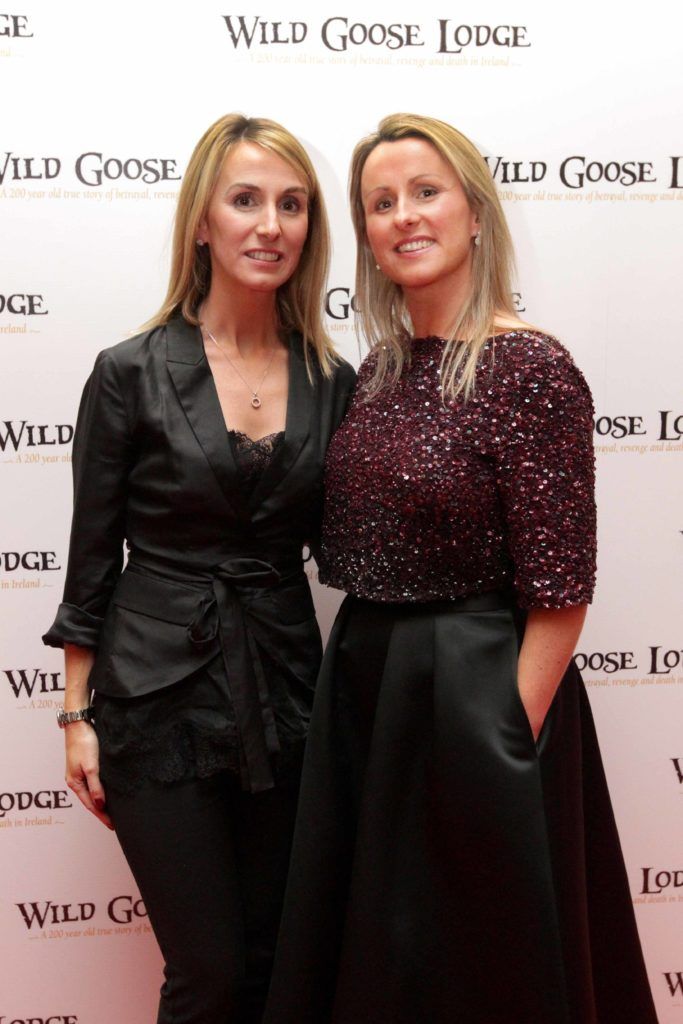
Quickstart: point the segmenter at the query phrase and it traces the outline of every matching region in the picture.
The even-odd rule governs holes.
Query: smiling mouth
[[[421,239],[402,243],[395,248],[398,253],[408,253],[421,251],[433,247],[434,241],[430,239]]]
[[[282,259],[282,255],[278,252],[259,250],[246,252],[247,257],[253,260],[264,262],[277,262]]]

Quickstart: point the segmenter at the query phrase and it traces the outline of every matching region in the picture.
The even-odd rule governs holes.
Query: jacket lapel
[[[288,341],[289,347],[289,385],[284,439],[276,451],[253,492],[249,501],[249,508],[252,512],[290,471],[310,434],[313,407],[314,384],[309,380],[303,350],[303,343],[299,334],[290,334]]]
[[[247,510],[243,500],[237,470],[214,383],[204,352],[203,342],[199,328],[188,323],[181,317],[176,317],[166,325],[167,349],[167,366],[180,403],[194,434],[206,457],[234,514],[241,519],[245,518]]]

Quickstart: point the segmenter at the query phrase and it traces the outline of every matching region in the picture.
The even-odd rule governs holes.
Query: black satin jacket
[[[239,734],[243,787],[255,792],[273,786],[268,755],[280,749],[260,651],[264,649],[311,698],[320,658],[320,637],[302,557],[303,545],[316,544],[321,520],[323,465],[328,442],[343,416],[356,374],[345,362],[326,380],[312,356],[313,382],[309,381],[300,337],[290,336],[289,387],[285,436],[250,498],[244,497],[199,330],[179,317],[164,325],[101,352],[85,387],[79,411],[73,451],[74,511],[64,597],[55,621],[43,640],[52,647],[68,643],[97,649],[89,682],[91,689],[113,697],[135,697],[158,690],[186,677],[222,651]],[[124,569],[124,541],[129,553]]]

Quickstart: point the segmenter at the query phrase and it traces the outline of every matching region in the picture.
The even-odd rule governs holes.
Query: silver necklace
[[[262,403],[258,393],[262,386],[270,369],[274,359],[276,349],[274,346],[270,359],[262,376],[256,388],[253,388],[244,377],[238,368],[222,346],[208,329],[204,327],[207,335],[221,352],[252,395],[251,400],[251,404],[254,409],[259,409]]]

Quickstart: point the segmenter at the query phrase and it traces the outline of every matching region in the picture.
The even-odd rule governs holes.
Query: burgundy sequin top
[[[596,548],[591,394],[583,377],[562,345],[556,339],[531,330],[509,332],[486,342],[473,399],[442,404],[438,375],[444,342],[436,337],[413,342],[412,358],[395,387],[364,401],[374,364],[372,353],[362,364],[349,413],[329,446],[326,464],[326,501],[320,567],[320,580],[357,596],[380,601],[421,601],[447,599],[512,587],[520,607],[562,607],[590,602],[594,588]]]

